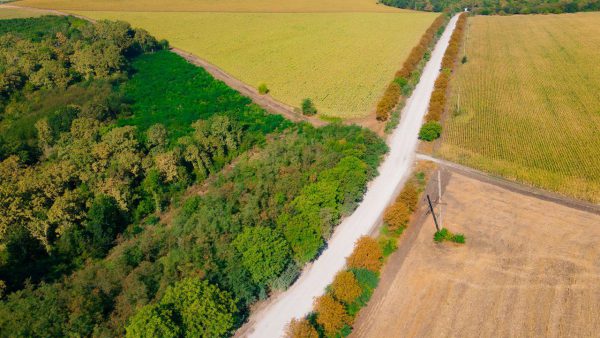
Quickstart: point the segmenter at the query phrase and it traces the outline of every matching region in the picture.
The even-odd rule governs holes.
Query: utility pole
[[[433,208],[431,200],[429,195],[427,195],[427,198],[429,206],[430,211],[433,217],[433,218],[437,231],[441,231],[440,230],[436,216],[435,212]]]

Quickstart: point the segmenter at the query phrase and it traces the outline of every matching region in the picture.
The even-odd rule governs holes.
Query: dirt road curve
[[[254,88],[235,78],[221,69],[207,61],[195,55],[177,48],[172,48],[171,50],[193,64],[203,68],[215,78],[222,81],[245,96],[249,97],[254,102],[266,110],[275,114],[279,114],[292,121],[299,122],[303,121],[308,122],[315,126],[322,126],[328,124],[316,117],[308,117],[294,111],[295,109],[274,99],[269,95],[262,95]]]
[[[479,180],[496,185],[509,190],[566,206],[572,208],[600,215],[600,205],[574,199],[551,192],[526,185],[482,172],[456,163],[419,153],[415,158],[422,160],[431,161],[448,169]]]
[[[241,328],[236,335],[241,336],[277,338],[282,335],[287,324],[295,317],[301,317],[311,311],[314,298],[323,294],[326,286],[331,283],[335,274],[344,267],[346,257],[351,253],[355,241],[363,235],[368,234],[380,224],[382,212],[402,186],[414,162],[418,132],[426,112],[433,87],[438,74],[443,56],[458,17],[454,17],[449,23],[446,30],[438,42],[418,84],[403,111],[400,123],[389,139],[390,152],[379,169],[379,176],[370,184],[362,202],[354,213],[343,221],[336,229],[325,250],[318,259],[305,269],[298,280],[285,292],[275,297],[265,306],[252,314],[248,323]]]
[[[464,246],[446,243],[437,245],[432,239],[435,229],[430,215],[424,216],[412,223],[405,234],[410,235],[401,239],[400,250],[392,255],[383,272],[380,284],[367,307],[362,310],[355,322],[352,337],[595,337],[600,333],[600,247],[600,216],[517,192],[451,171],[444,181],[446,185],[443,193],[445,227],[466,234],[467,242]],[[411,250],[403,250],[406,245]]]

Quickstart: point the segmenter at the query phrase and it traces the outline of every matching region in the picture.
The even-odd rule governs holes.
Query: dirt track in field
[[[443,198],[446,208],[444,216],[446,226],[452,231],[464,233],[467,237],[467,244],[463,246],[452,244],[435,244],[432,239],[434,228],[431,216],[423,216],[415,221],[402,239],[399,251],[392,256],[383,273],[381,282],[370,303],[360,314],[355,323],[353,337],[591,337],[600,335],[600,215],[543,200],[452,172],[448,173]]]

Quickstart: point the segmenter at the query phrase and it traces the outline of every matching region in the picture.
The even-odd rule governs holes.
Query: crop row
[[[398,103],[403,92],[404,87],[408,84],[409,79],[411,75],[417,68],[420,62],[425,56],[427,51],[434,40],[437,33],[443,25],[445,21],[445,16],[440,14],[433,22],[423,35],[418,45],[414,47],[400,70],[396,72],[394,79],[388,86],[378,104],[376,110],[376,118],[380,121],[384,121],[388,119],[390,114]]]

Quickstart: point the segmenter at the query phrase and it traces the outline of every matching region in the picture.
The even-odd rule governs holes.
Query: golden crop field
[[[43,15],[44,15],[44,13],[40,11],[28,10],[24,9],[2,8],[0,6],[0,19],[24,18],[31,17],[37,17]]]
[[[197,55],[218,66],[239,79],[255,87],[263,83],[267,84],[273,97],[298,108],[303,98],[311,98],[319,110],[328,115],[342,117],[359,117],[369,113],[403,61],[437,15],[426,13],[230,13],[82,12],[78,10],[77,14],[100,19],[118,19],[130,22],[137,27],[143,27],[157,37],[169,40],[172,45]]]
[[[600,204],[600,13],[578,13],[580,14],[476,17],[470,19],[465,46],[468,62],[459,67],[451,83],[452,92],[450,113],[446,123],[442,144],[438,151],[443,157],[516,180]]]
[[[271,96],[293,107],[299,107],[304,98],[312,99],[320,113],[330,116],[348,118],[365,116],[372,112],[384,90],[424,32],[438,14],[400,10],[379,5],[373,0],[318,1],[232,0],[178,0],[168,3],[149,0],[91,1],[58,0],[54,1],[26,0],[17,4],[62,9],[67,8],[69,12],[96,19],[115,19],[127,21],[136,27],[144,28],[157,37],[169,40],[171,45],[192,53],[214,64],[240,80],[256,88],[263,83],[267,85]],[[235,9],[248,9],[251,4],[252,13],[226,12]],[[176,5],[185,8],[184,12],[165,11]],[[204,12],[211,8],[217,8],[225,12]],[[148,11],[135,11],[143,4]],[[70,8],[85,8],[94,10],[83,11]],[[99,11],[107,8],[115,8],[109,11]],[[272,12],[259,12],[267,8]]]
[[[160,12],[173,11],[236,12],[399,12],[403,10],[378,4],[376,0],[167,0],[75,0],[25,0],[19,2],[19,5],[50,9],[73,10],[127,11],[156,11]]]

